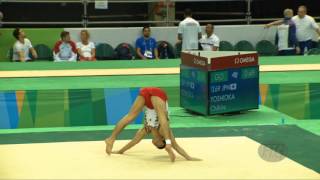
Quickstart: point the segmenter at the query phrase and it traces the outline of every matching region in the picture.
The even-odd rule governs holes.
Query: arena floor
[[[190,154],[204,160],[197,162],[189,162],[178,156],[176,163],[170,163],[165,151],[157,150],[151,143],[149,137],[134,148],[123,155],[117,155],[107,156],[104,151],[104,138],[110,134],[114,126],[89,126],[0,129],[0,179],[302,179],[320,179],[320,123],[319,119],[311,119],[297,118],[283,111],[262,105],[259,109],[232,116],[217,115],[208,117],[191,114],[179,107],[179,75],[175,73],[158,75],[154,74],[140,74],[137,71],[135,75],[67,77],[0,77],[0,91],[4,92],[17,91],[32,91],[49,90],[53,92],[57,90],[72,89],[127,88],[153,86],[164,88],[169,94],[171,115],[170,124],[178,141]],[[81,70],[117,69],[122,68],[129,72],[133,68],[178,68],[181,61],[177,60],[152,62],[148,61],[139,61],[66,63],[39,62],[33,63],[1,63],[0,74],[9,71],[13,74],[18,71],[31,70]],[[260,85],[290,85],[282,89],[288,89],[290,97],[295,95],[295,86],[306,84],[320,84],[320,70],[298,71],[282,70],[278,72],[260,72]],[[308,56],[306,57],[260,57],[260,65],[296,65],[307,64],[320,65],[320,56]],[[129,125],[119,138],[113,149],[117,149],[130,140],[141,125],[135,124]],[[296,103],[294,99],[285,108],[290,109]],[[313,114],[318,114],[315,108]]]
[[[214,138],[180,138],[176,140],[193,156],[201,158],[203,160],[193,162],[185,160],[179,156],[174,164],[169,161],[165,151],[157,150],[152,144],[150,140],[144,140],[131,150],[122,155],[115,155],[109,156],[104,153],[104,143],[100,141],[65,142],[59,143],[44,143],[9,145],[4,145],[0,146],[1,169],[0,170],[1,178],[6,179],[24,179],[26,176],[29,179],[141,179],[246,179],[319,179],[320,175],[314,171],[307,168],[286,157],[281,158],[279,154],[266,147],[260,147],[260,144],[246,137],[216,137]],[[115,149],[119,148],[129,141],[126,140],[116,141]],[[281,160],[274,162],[269,162],[260,157],[266,158],[279,157]],[[258,148],[263,148],[262,152],[258,153]]]

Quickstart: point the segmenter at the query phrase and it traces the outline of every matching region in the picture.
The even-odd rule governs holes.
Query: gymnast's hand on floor
[[[172,149],[172,148],[171,144],[167,144],[165,148],[166,152],[167,151],[170,158],[171,162],[174,162],[176,157]]]

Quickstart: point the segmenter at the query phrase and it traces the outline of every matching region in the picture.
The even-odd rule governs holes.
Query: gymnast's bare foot
[[[192,157],[188,157],[187,160],[190,161],[202,161],[202,159]]]
[[[110,153],[115,154],[122,154],[124,153],[120,150],[116,151],[113,151]]]
[[[106,140],[105,138],[106,149],[106,153],[109,155],[111,155],[112,150],[114,141],[113,139],[107,138]]]

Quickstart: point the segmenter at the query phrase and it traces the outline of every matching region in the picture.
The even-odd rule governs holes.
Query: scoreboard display
[[[254,108],[258,108],[257,100],[259,97],[259,70],[258,66],[254,66],[256,67],[237,68],[225,70],[213,71],[209,72],[209,114],[216,114],[250,109]]]
[[[181,95],[180,102],[181,106],[186,108],[187,109],[191,109],[195,112],[203,114],[207,114],[208,94],[207,85],[208,79],[206,75],[207,72],[203,70],[200,70],[196,68],[181,65],[180,78],[180,97]]]
[[[258,57],[256,53],[252,54],[227,56],[217,57],[210,59],[193,54],[182,53],[182,63],[180,66],[180,103],[183,108],[200,114],[209,115],[220,114],[239,111],[260,108],[258,107],[259,101],[259,74]]]

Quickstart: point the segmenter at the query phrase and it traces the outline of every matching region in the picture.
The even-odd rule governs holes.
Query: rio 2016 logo
[[[217,73],[217,75],[216,73],[214,77],[215,81],[223,81],[225,79],[225,75],[222,73]]]

